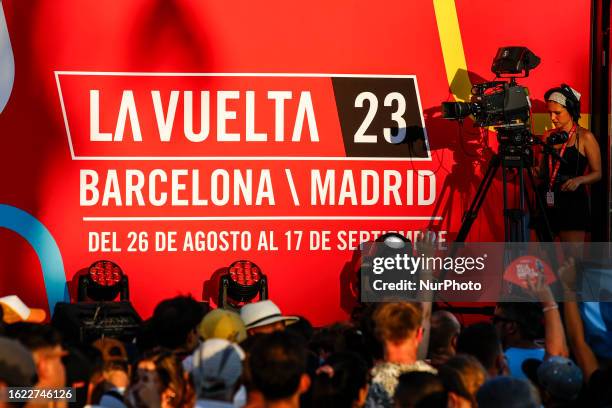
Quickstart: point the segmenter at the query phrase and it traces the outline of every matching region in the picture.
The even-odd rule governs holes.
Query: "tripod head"
[[[532,167],[534,164],[533,146],[537,145],[542,147],[545,154],[551,156],[565,164],[567,164],[566,160],[560,156],[557,150],[553,148],[553,144],[548,142],[544,142],[539,138],[532,134],[526,124],[522,123],[513,123],[495,127],[499,144],[499,153],[503,167],[507,168]],[[559,137],[553,140],[556,142]]]

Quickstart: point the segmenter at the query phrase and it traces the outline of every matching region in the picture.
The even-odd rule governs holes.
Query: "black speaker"
[[[57,303],[50,323],[61,332],[66,342],[70,344],[82,343],[89,344],[102,336],[116,338],[125,342],[131,342],[137,334],[143,321],[129,302],[101,302],[97,303]]]

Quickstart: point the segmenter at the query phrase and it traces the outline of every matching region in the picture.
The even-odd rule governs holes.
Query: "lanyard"
[[[549,191],[553,191],[553,187],[558,171],[559,171],[561,162],[558,160],[553,171],[552,158],[551,154],[549,157],[549,173],[551,176],[549,186]],[[559,156],[563,157],[566,148],[568,143],[572,136],[576,131],[577,126],[575,123],[569,133],[568,139],[562,146]]]

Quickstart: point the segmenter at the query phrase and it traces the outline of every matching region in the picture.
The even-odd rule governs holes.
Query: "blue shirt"
[[[522,363],[527,359],[536,359],[543,361],[545,354],[545,350],[542,348],[527,349],[523,348],[517,348],[511,347],[506,350],[505,353],[510,371],[510,375],[515,378],[528,379],[522,370]]]

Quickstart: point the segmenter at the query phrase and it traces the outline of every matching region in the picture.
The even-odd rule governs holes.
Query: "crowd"
[[[603,357],[596,354],[586,340],[579,305],[571,296],[576,266],[567,261],[558,272],[565,277],[568,295],[562,306],[554,302],[546,285],[536,288],[540,303],[499,303],[491,319],[464,327],[450,310],[432,310],[432,302],[411,303],[407,302],[360,304],[348,321],[314,329],[305,317],[285,316],[271,299],[244,305],[239,311],[208,308],[187,295],[161,301],[133,341],[125,343],[105,336],[90,344],[67,342],[56,328],[43,322],[45,316],[26,306],[15,296],[0,298],[2,318],[0,328],[0,390],[16,386],[46,388],[74,387],[76,399],[70,406],[111,407],[461,407],[612,407],[612,372]],[[0,406],[68,406],[66,402],[33,402],[11,403],[3,401]]]

